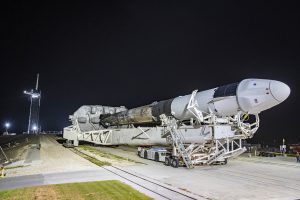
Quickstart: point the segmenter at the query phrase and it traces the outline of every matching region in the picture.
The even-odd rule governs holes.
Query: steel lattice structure
[[[36,86],[35,89],[31,89],[31,91],[26,91],[25,89],[24,93],[30,97],[30,104],[29,119],[27,133],[30,134],[38,134],[40,131],[39,120],[40,102],[41,96],[41,92],[38,87],[39,83],[39,74],[37,74]]]

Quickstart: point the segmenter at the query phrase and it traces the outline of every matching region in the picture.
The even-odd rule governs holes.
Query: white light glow
[[[9,128],[10,127],[10,123],[8,122],[6,122],[5,125],[6,128]]]
[[[32,96],[32,98],[38,98],[39,96],[39,94],[38,93],[34,93],[30,96]]]

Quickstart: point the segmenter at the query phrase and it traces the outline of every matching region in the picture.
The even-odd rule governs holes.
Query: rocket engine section
[[[98,130],[103,128],[100,123],[100,117],[101,115],[105,115],[123,112],[123,111],[127,111],[127,108],[123,106],[117,107],[106,106],[96,105],[84,105],[77,109],[74,114],[69,116],[70,121],[74,124],[78,123],[79,129],[82,131],[93,131]]]
[[[117,126],[133,124],[147,124],[154,123],[153,119],[152,110],[152,106],[143,106],[137,108],[131,109],[117,113],[113,114],[108,114],[100,115],[100,122],[102,126],[106,127],[113,126]]]
[[[232,116],[238,113],[253,114],[257,114],[272,107],[277,105],[285,100],[290,95],[290,88],[285,84],[279,81],[262,79],[246,79],[238,83],[235,83],[222,86],[205,91],[197,92],[194,98],[196,100],[198,109],[201,111],[203,116],[213,113],[217,116],[221,117]],[[100,116],[100,122],[104,127],[126,125],[156,125],[160,124],[160,115],[164,114],[167,116],[172,116],[178,120],[183,121],[193,118],[195,119],[195,115],[187,109],[192,96],[190,95],[181,96],[171,99],[152,103],[152,104],[119,112],[117,113],[105,115],[106,114]]]

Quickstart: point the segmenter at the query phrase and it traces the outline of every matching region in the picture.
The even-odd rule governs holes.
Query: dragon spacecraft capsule
[[[197,106],[204,116],[208,114],[212,113],[220,117],[237,115],[235,114],[240,113],[257,114],[272,107],[277,105],[287,99],[290,93],[290,89],[288,85],[279,81],[262,79],[246,79],[239,82],[226,85],[204,91],[197,92],[194,97],[197,103]],[[178,120],[182,121],[189,120],[196,117],[187,108],[189,104],[192,94],[189,95],[181,96],[174,98],[153,103],[149,105],[131,109],[113,114],[108,114],[100,116],[101,124],[106,127],[111,126],[127,125],[132,124],[141,125],[158,124],[160,120],[159,116],[163,114],[174,117]]]

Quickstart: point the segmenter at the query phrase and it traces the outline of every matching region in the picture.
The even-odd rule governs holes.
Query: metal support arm
[[[187,108],[196,118],[199,123],[203,122],[204,118],[203,119],[203,115],[198,106],[198,103],[196,99],[195,98],[196,95],[198,90],[194,90],[191,95],[191,97],[188,104]]]

